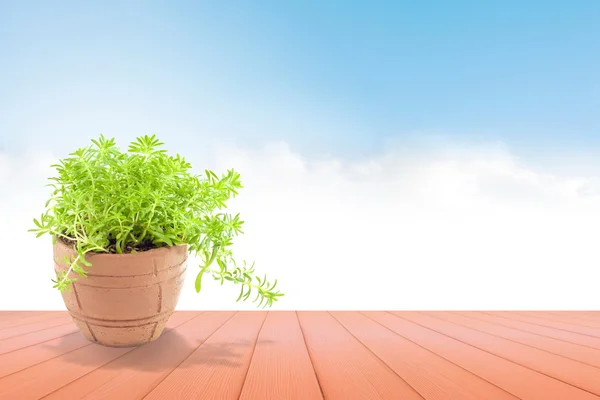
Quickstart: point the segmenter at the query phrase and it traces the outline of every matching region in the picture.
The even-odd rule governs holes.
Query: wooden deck
[[[66,312],[34,312],[0,311],[0,399],[15,400],[40,399],[211,399],[304,400],[323,399],[356,400],[379,399],[477,400],[494,399],[585,400],[600,399],[600,312],[305,312],[265,311],[243,312],[177,312],[171,318],[161,338],[140,348],[107,348],[85,341]]]

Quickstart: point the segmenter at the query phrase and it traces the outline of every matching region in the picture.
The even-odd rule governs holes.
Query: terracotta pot
[[[188,253],[188,245],[154,249],[134,254],[88,254],[85,259],[93,265],[85,268],[89,277],[84,278],[73,272],[69,276],[79,278],[73,284],[71,290],[61,292],[64,302],[75,323],[86,338],[91,341],[102,345],[114,347],[126,347],[142,345],[158,338],[161,334],[178,301],[184,280]],[[77,255],[74,249],[61,240],[57,240],[54,246],[54,262],[56,271],[67,271],[69,266],[62,262],[65,256],[73,257]]]

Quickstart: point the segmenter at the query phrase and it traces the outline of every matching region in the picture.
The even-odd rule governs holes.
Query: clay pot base
[[[75,324],[87,340],[104,346],[113,347],[133,347],[143,345],[159,338],[172,313],[171,311],[157,319],[153,318],[151,322],[144,322],[143,320],[133,321],[107,321],[99,320],[95,321],[89,317],[77,316],[73,311],[69,310]]]
[[[133,254],[92,254],[85,257],[91,263],[91,267],[86,267],[87,279],[71,272],[70,276],[79,278],[72,285],[71,291],[65,291],[61,293],[65,304],[75,323],[84,336],[92,342],[111,347],[126,347],[139,346],[157,339],[161,334],[178,301],[184,281],[188,251],[188,245],[159,248]],[[71,246],[58,239],[54,247],[55,271],[67,271],[69,266],[59,261],[66,256],[73,257],[77,255]]]

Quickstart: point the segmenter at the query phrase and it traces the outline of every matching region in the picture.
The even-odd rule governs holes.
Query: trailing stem
[[[189,245],[189,250],[203,259],[195,284],[196,291],[200,293],[203,274],[208,273],[223,284],[226,280],[242,286],[238,300],[248,300],[251,293],[256,293],[255,302],[260,300],[259,305],[270,306],[284,294],[275,290],[276,280],[272,283],[255,275],[254,265],[237,267],[230,248],[234,237],[242,233],[243,221],[238,217],[219,211],[226,208],[226,202],[237,194],[242,187],[239,174],[230,169],[220,177],[206,169],[204,176],[190,174],[191,165],[180,155],[169,156],[155,135],[139,137],[129,145],[128,152],[120,152],[113,139],[106,139],[102,134],[98,140],[92,140],[93,145],[79,149],[53,166],[59,175],[50,179],[54,190],[40,218],[34,220],[35,228],[30,230],[39,236],[47,234],[73,244],[77,254],[74,260],[65,260],[69,266],[68,271],[57,274],[54,287],[66,291],[76,279],[70,276],[73,272],[86,278],[84,267],[90,267],[84,256],[89,253],[132,253],[166,246]]]

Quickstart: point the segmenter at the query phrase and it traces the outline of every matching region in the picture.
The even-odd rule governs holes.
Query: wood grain
[[[572,360],[584,363],[596,368],[600,368],[600,350],[594,349],[584,346],[556,339],[551,338],[541,335],[501,326],[495,324],[450,313],[437,312],[428,314],[437,318],[485,333],[517,343],[529,346],[538,350],[542,350],[548,353],[568,358]]]
[[[44,321],[40,321],[23,325],[16,326],[0,330],[0,340],[2,340],[38,331],[50,329],[54,327],[62,326],[67,325],[73,325],[71,317],[67,315],[62,315],[62,316],[53,318],[49,320]]]
[[[353,312],[333,312],[333,316],[364,344],[421,394],[427,399],[444,400],[458,399],[471,400],[518,400],[515,396],[491,384],[480,377],[425,349],[362,314]]]
[[[596,318],[581,313],[549,312],[542,313],[530,312],[522,312],[519,314],[534,316],[545,319],[558,322],[567,322],[576,325],[584,327],[596,328],[600,328],[600,321]]]
[[[260,330],[266,318],[266,312],[238,312],[233,318],[228,321],[213,334],[155,388],[144,399],[151,400],[160,400],[168,398],[185,399],[238,399],[240,395]]]
[[[10,346],[18,349],[0,355],[0,378],[29,367],[59,356],[77,349],[92,344],[76,330],[75,332],[67,335],[57,337],[51,340],[41,341],[33,345],[26,345],[30,342],[30,338],[25,338],[24,342],[19,342],[18,338],[12,338],[5,342],[12,342],[6,346],[0,340],[0,349],[6,349]],[[47,332],[43,331],[41,332],[35,332],[28,335],[35,335],[39,333],[45,334]]]
[[[110,348],[91,343],[78,349],[50,359],[14,373],[0,378],[0,398],[25,400],[32,399],[38,399],[84,376],[90,372],[134,349],[131,348]],[[177,326],[182,316],[174,316],[169,322],[172,328]]]
[[[63,321],[68,314],[63,312],[55,312],[41,312],[37,313],[33,312],[24,312],[24,314],[21,318],[17,315],[10,315],[6,316],[6,320],[0,320],[0,334],[1,334],[11,328],[20,327],[25,327],[38,322],[45,321],[51,324],[53,319],[59,318]],[[41,325],[44,326],[49,326],[47,325]]]
[[[249,370],[241,393],[240,400],[251,400],[256,399],[271,400],[288,399],[319,400],[323,398],[305,343],[296,312],[270,312],[267,317],[260,333]]]
[[[557,320],[549,319],[546,313],[528,314],[520,312],[503,312],[498,314],[509,317],[508,318],[526,322],[541,326],[547,327],[573,333],[577,333],[596,338],[600,338],[600,328],[594,328],[577,325],[568,320]]]
[[[0,400],[60,399],[137,399],[346,400],[393,399],[466,400],[600,400],[600,312],[592,311],[452,311],[373,311],[367,312],[345,311],[179,311],[172,315],[162,336],[155,341],[136,348],[108,348],[89,342],[77,329],[66,312],[32,311],[0,311]]]
[[[298,312],[299,320],[303,330],[309,352],[324,395],[326,399],[368,400],[385,399],[396,400],[400,398],[405,399],[424,399],[421,395],[387,365],[354,337],[337,321],[330,314],[321,312]]]
[[[235,312],[206,312],[202,313],[190,313],[188,318],[174,329],[164,332],[160,339],[138,348],[104,365],[83,377],[48,395],[45,399],[133,399],[141,399],[146,395],[172,372],[211,335],[233,316]]]
[[[596,338],[590,336],[552,328],[518,320],[513,319],[499,313],[473,312],[452,312],[452,314],[457,314],[480,320],[494,323],[496,325],[513,328],[521,331],[533,333],[543,336],[557,339],[563,341],[576,344],[590,348],[600,350],[600,338]]]
[[[472,346],[530,369],[596,395],[600,395],[600,369],[554,354],[515,342],[493,335],[469,328],[421,313],[401,313],[402,317],[408,320],[460,341],[468,343]]]
[[[521,399],[542,400],[561,400],[570,399],[574,400],[593,399],[598,400],[598,396],[585,391],[508,360],[503,357],[495,355],[471,345],[469,342],[464,342],[415,323],[410,320],[410,316],[416,314],[412,312],[374,312],[369,315],[387,327],[477,375]]]

